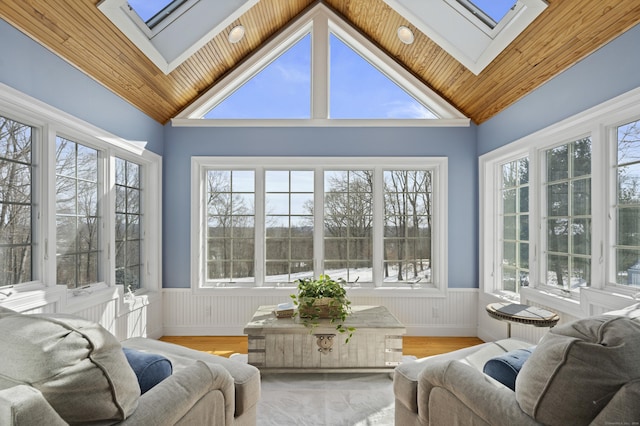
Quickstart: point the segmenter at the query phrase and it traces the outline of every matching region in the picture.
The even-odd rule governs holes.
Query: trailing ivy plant
[[[292,294],[293,303],[299,308],[294,315],[298,315],[306,327],[313,329],[319,325],[319,319],[324,318],[329,319],[331,324],[336,324],[336,329],[340,334],[348,333],[346,343],[348,343],[356,329],[353,327],[347,327],[343,324],[347,317],[351,312],[351,303],[347,298],[344,279],[333,280],[329,275],[322,274],[317,278],[305,278],[296,280],[298,294]]]

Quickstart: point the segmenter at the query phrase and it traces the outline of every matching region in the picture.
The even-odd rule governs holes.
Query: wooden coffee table
[[[384,306],[352,306],[352,313],[345,322],[345,326],[357,328],[349,342],[345,343],[347,336],[336,331],[335,325],[326,320],[319,320],[318,326],[312,329],[302,324],[299,318],[276,318],[274,312],[275,306],[261,306],[244,329],[244,333],[248,335],[248,362],[265,372],[390,372],[400,363],[402,356],[402,337],[406,332],[406,328]]]

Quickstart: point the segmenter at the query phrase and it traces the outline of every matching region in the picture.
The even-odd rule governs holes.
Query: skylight
[[[392,8],[445,50],[476,75],[485,68],[548,6],[545,0],[445,0],[435,1],[413,0],[383,0]]]
[[[485,23],[491,28],[493,28],[504,18],[506,14],[516,6],[516,0],[456,0]]]
[[[168,74],[237,19],[259,0],[132,0],[100,0],[97,6],[159,69]]]
[[[183,4],[187,2],[187,0],[128,0],[128,4],[150,29],[153,29],[158,23],[171,14],[179,7]]]

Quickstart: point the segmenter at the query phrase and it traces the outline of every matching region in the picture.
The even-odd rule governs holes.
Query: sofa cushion
[[[129,348],[123,347],[124,353],[130,365],[137,377],[141,392],[143,394],[166,378],[172,374],[172,364],[168,359],[161,355],[137,350]]]
[[[636,360],[640,349],[640,323],[628,317],[602,315],[572,322],[552,329],[542,339],[523,367],[516,379],[516,399],[523,411],[540,422],[550,425],[589,424],[623,385],[630,381],[640,378],[640,363]]]
[[[516,378],[522,367],[533,351],[534,347],[517,349],[492,358],[487,361],[483,368],[483,372],[511,389],[511,390],[515,390],[515,386]]]
[[[7,388],[22,384],[37,388],[60,416],[68,423],[81,423],[123,420],[137,408],[140,391],[136,377],[129,365],[117,339],[98,324],[75,316],[60,314],[39,314],[25,315],[5,311],[0,312],[0,346],[3,360],[0,364],[0,388]]]

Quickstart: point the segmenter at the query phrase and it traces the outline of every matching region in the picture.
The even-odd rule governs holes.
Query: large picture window
[[[446,288],[444,236],[445,232],[446,184],[443,180],[447,161],[441,158],[397,159],[397,168],[387,159],[368,159],[362,163],[374,162],[364,169],[351,159],[254,159],[245,158],[219,159],[206,157],[193,159],[194,182],[199,182],[193,191],[194,206],[198,206],[193,235],[200,235],[194,241],[203,261],[192,265],[202,287],[251,286],[292,286],[297,279],[314,276],[324,273],[353,285],[369,287]],[[235,161],[236,167],[228,166]]]
[[[0,116],[0,287],[32,281],[32,217],[33,213],[32,192],[33,179],[32,174],[32,127],[4,117]]]

